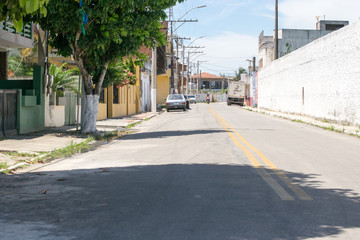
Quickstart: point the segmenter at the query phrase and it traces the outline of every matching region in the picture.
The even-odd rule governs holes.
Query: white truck
[[[245,89],[246,85],[244,82],[240,81],[235,81],[233,80],[229,82],[228,93],[227,101],[227,105],[236,104],[240,104],[238,105],[244,106],[245,100]]]

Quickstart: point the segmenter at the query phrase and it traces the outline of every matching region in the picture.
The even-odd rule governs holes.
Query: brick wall
[[[353,124],[360,124],[360,21],[320,38],[301,48],[273,62],[259,71],[259,107],[278,111],[301,114],[319,118],[323,118],[340,122],[347,122]]]

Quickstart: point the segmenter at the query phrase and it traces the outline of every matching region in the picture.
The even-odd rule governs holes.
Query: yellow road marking
[[[226,122],[220,115],[216,113],[213,109],[209,108],[213,115],[217,115],[220,120],[233,132],[234,132],[239,139],[249,148],[257,154],[272,171],[274,171],[277,176],[298,196],[300,200],[313,200],[312,197],[311,197],[298,186],[295,184],[280,170],[260,151],[246,141],[245,138]]]
[[[225,129],[236,146],[238,146],[245,154],[258,173],[269,186],[277,193],[281,200],[294,200],[294,198],[279,184],[267,173],[263,167],[250,151],[243,146],[238,140],[232,132],[223,124],[221,120],[213,110],[209,108],[211,112],[217,120],[221,126]]]

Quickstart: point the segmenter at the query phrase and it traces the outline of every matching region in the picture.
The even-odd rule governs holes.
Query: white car
[[[196,97],[193,95],[188,95],[188,100],[189,98],[190,103],[196,103]]]
[[[166,108],[167,112],[172,109],[183,109],[183,111],[186,111],[186,101],[185,97],[181,94],[171,94],[170,96],[169,94],[166,100]]]

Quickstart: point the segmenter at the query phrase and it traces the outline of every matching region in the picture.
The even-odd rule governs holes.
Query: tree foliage
[[[132,57],[130,57],[124,61],[121,59],[117,61],[112,62],[109,66],[103,82],[103,87],[107,87],[113,85],[113,84],[117,86],[117,87],[121,87],[127,85],[135,85],[137,80],[137,78],[135,74],[136,70],[134,61],[133,61]]]
[[[33,74],[33,62],[32,64],[33,49],[29,48],[20,49],[20,50],[14,54],[10,55],[8,59],[8,70],[9,68],[8,75],[10,77],[17,77],[32,76]]]
[[[2,0],[0,3],[0,21],[6,20],[8,18],[14,21],[14,25],[17,31],[17,32],[21,32],[23,28],[24,23],[29,20],[31,16],[38,16],[38,17],[42,16],[46,17],[47,13],[46,5],[50,0]]]
[[[85,87],[86,95],[99,94],[108,66],[115,61],[120,58],[131,55],[136,55],[142,45],[151,47],[157,44],[165,44],[165,35],[160,31],[162,27],[160,21],[166,18],[165,9],[183,0],[159,0],[155,1],[133,0],[114,0],[110,1],[102,0],[82,0],[83,4],[81,8],[75,0],[65,1],[51,0],[47,6],[48,12],[48,16],[41,19],[40,23],[42,28],[50,31],[51,45],[58,49],[59,54],[66,56],[73,55],[74,59],[79,64],[79,68],[85,82]],[[83,13],[85,13],[88,19],[88,23],[84,25],[85,35],[82,33]]]
[[[57,66],[53,64],[50,66],[49,71],[51,75],[53,75],[54,78],[52,87],[52,91],[57,93],[57,96],[62,96],[64,90],[69,90],[73,92],[77,92],[78,90],[77,86],[78,78],[78,70],[77,68],[73,69],[70,69],[66,67],[67,63],[63,63],[61,66]]]
[[[235,71],[235,76],[234,80],[240,80],[241,78],[241,74],[245,74],[247,73],[246,69],[242,68],[244,67],[239,67],[239,69]]]

